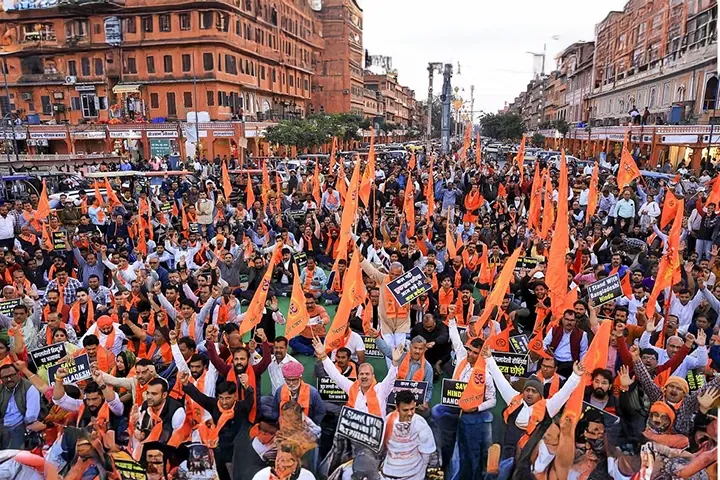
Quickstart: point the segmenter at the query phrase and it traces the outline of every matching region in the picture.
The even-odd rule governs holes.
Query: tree
[[[553,127],[564,137],[566,136],[570,129],[568,122],[563,119],[559,119],[554,122]]]
[[[507,114],[486,114],[481,118],[482,132],[483,136],[486,136],[504,141],[519,141],[524,131],[524,127],[521,115],[511,113]]]
[[[537,133],[536,133],[532,136],[531,143],[533,147],[541,148],[544,146],[546,137],[544,135]]]
[[[358,140],[362,138],[359,131],[370,126],[370,122],[361,116],[352,114],[335,114],[331,115],[321,114],[310,115],[305,120],[281,120],[277,125],[267,129],[265,137],[268,142],[288,146],[295,146],[300,150],[310,149],[329,143],[334,136],[343,141]]]

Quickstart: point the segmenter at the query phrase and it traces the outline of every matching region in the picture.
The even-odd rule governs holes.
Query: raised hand
[[[312,342],[316,357],[321,360],[325,360],[323,359],[327,357],[324,344],[316,337],[313,337]]]
[[[702,329],[698,329],[697,339],[696,337],[695,342],[699,347],[701,346],[705,346],[706,344],[707,336],[704,330]]]
[[[189,382],[190,377],[190,373],[187,371],[180,371],[179,370],[178,375],[180,381],[183,386],[187,385]]]
[[[630,352],[633,362],[636,362],[641,360],[639,347],[636,345],[634,345],[629,348]]]
[[[249,378],[247,374],[245,373],[244,373],[240,375],[238,379],[240,382],[243,388],[247,388],[249,384]]]
[[[653,318],[648,318],[645,325],[645,330],[648,332],[654,332],[655,328],[655,323]],[[638,309],[638,314],[639,312],[639,307]]]
[[[627,388],[635,382],[635,376],[631,377],[629,373],[629,369],[626,365],[622,365],[619,372],[620,378],[621,386]]]
[[[573,371],[575,374],[579,376],[583,376],[585,369],[584,365],[580,362],[575,361],[573,365]]]
[[[263,343],[267,342],[267,336],[265,333],[263,328],[257,328],[255,334],[260,340]]]
[[[492,356],[492,352],[488,343],[486,342],[483,346],[480,352],[480,354],[483,358],[488,359]]]
[[[219,327],[216,325],[212,324],[210,325],[209,325],[206,331],[206,338],[212,342],[213,343],[214,343],[218,342],[219,334]]]
[[[720,400],[720,388],[714,387],[706,390],[703,394],[698,396],[697,398],[700,408],[703,413],[707,413],[712,407],[719,398]]]
[[[57,381],[61,381],[69,375],[69,374],[65,368],[61,367],[56,371],[55,376],[55,380]]]
[[[178,335],[176,330],[174,329],[168,331],[168,333],[170,341],[171,344],[175,344],[177,343]]]
[[[404,345],[402,344],[396,347],[392,352],[392,362],[396,367],[399,363],[405,350]]]

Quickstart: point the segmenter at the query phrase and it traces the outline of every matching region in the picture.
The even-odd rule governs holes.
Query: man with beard
[[[63,322],[67,323],[69,319],[70,307],[69,305],[61,303],[60,298],[60,293],[56,290],[49,290],[45,295],[46,304],[42,310],[42,319],[43,323],[47,323],[48,313],[55,312],[60,314]]]
[[[65,330],[68,342],[77,346],[78,340],[74,329],[68,327],[65,323],[61,322],[60,315],[56,313],[51,313],[48,317],[48,323],[43,326],[42,329],[38,332],[37,343],[38,348],[53,344],[54,343],[53,338],[54,333],[57,329],[61,329]]]
[[[96,368],[93,370],[93,374],[99,376],[104,384],[123,389],[131,394],[134,405],[139,407],[144,401],[144,394],[150,381],[157,377],[155,365],[151,360],[145,359],[139,359],[134,367],[135,375],[133,376],[122,378],[115,377]]]
[[[183,372],[188,372],[191,376],[189,381],[198,388],[199,391],[210,397],[215,397],[215,388],[217,376],[217,371],[213,365],[208,368],[208,359],[192,350],[190,357],[186,359],[185,354],[181,351],[178,340],[176,330],[170,330],[169,334],[172,356],[177,369],[176,381],[169,395],[178,400],[182,400],[183,396],[180,378]],[[190,412],[190,405],[186,405],[186,412],[189,416],[195,412]]]
[[[569,377],[572,372],[574,362],[579,362],[583,359],[588,348],[588,340],[587,333],[577,328],[577,324],[575,311],[571,309],[567,309],[563,314],[560,324],[549,330],[543,341],[543,345],[546,351],[558,361],[558,373],[562,376]]]
[[[302,376],[304,369],[303,365],[298,362],[291,362],[284,365],[282,369],[283,375],[285,379],[285,385],[275,392],[274,398],[273,413],[272,420],[279,418],[280,412],[285,404],[291,401],[297,402],[302,407],[306,417],[314,423],[318,430],[325,415],[325,408],[324,403],[316,388],[304,382]],[[332,361],[328,360],[329,364],[332,365]],[[333,378],[332,374],[328,373]]]
[[[134,439],[141,442],[147,439],[157,440],[164,443],[180,443],[186,440],[186,432],[181,428],[185,422],[186,414],[182,403],[168,395],[168,384],[163,378],[155,378],[148,383],[145,400],[139,410],[138,424],[135,426]]]
[[[233,448],[235,439],[241,428],[248,423],[248,416],[254,408],[255,395],[253,389],[249,384],[248,374],[244,373],[239,375],[238,381],[243,392],[237,392],[237,385],[235,381],[221,381],[217,388],[217,398],[208,396],[199,391],[197,387],[190,382],[188,372],[180,373],[180,381],[182,385],[182,391],[195,403],[209,413],[212,418],[200,423],[198,430],[201,439],[208,447],[213,448],[216,465],[220,480],[229,480],[231,476],[233,460]],[[241,350],[234,352],[238,354]],[[243,400],[238,400],[239,396]],[[239,464],[241,459],[237,459]]]
[[[123,346],[127,339],[126,335],[120,328],[119,324],[115,323],[109,315],[104,315],[98,318],[97,322],[90,327],[80,340],[82,341],[90,335],[96,336],[104,349],[116,356],[123,350]]]
[[[17,368],[12,363],[0,366],[0,379],[2,383],[0,387],[0,415],[2,415],[0,426],[0,449],[23,449],[26,429],[33,430],[38,423],[38,417],[40,413],[40,393],[29,381],[19,376]]]
[[[55,374],[53,390],[53,403],[68,412],[78,412],[77,426],[85,428],[94,423],[102,427],[104,431],[110,430],[121,431],[125,430],[128,426],[126,418],[122,417],[124,407],[119,397],[109,384],[102,383],[102,377],[95,375],[93,381],[89,381],[84,391],[84,400],[71,398],[66,394],[63,380],[69,374],[62,366]]]
[[[87,289],[83,287],[77,290],[77,301],[71,306],[69,319],[69,323],[79,334],[84,335],[90,327],[95,323],[96,319],[100,314],[97,309],[97,305],[95,305],[88,293]]]

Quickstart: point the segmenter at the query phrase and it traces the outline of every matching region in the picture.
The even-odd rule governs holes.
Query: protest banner
[[[53,365],[57,363],[67,355],[66,348],[64,343],[57,343],[30,351],[30,355],[37,369],[44,366]]]
[[[515,353],[523,354],[527,354],[529,350],[528,347],[528,338],[525,334],[514,336],[509,338],[510,346]]]
[[[624,295],[618,273],[607,277],[591,284],[587,285],[588,298],[593,302],[595,306],[598,306],[621,297]]]
[[[686,379],[688,383],[689,388],[691,392],[698,390],[704,386],[706,382],[705,376],[702,371],[696,370],[690,370],[687,374]]]
[[[517,377],[524,377],[528,375],[529,361],[527,354],[497,352],[493,352],[493,356],[500,371],[504,374]]]
[[[395,398],[398,391],[407,390],[412,392],[418,405],[425,403],[425,399],[428,388],[428,383],[424,381],[395,380],[393,388],[387,399],[387,404],[391,405],[395,405]]]
[[[587,402],[583,402],[583,413],[591,409],[601,412],[606,427],[619,423],[620,419],[619,417],[615,415],[604,410],[599,409]]]
[[[59,363],[48,367],[48,375],[49,383],[52,387],[55,382],[55,375],[61,366],[68,372],[68,376],[63,381],[64,384],[73,384],[91,378],[91,373],[88,355],[87,354],[83,354],[74,358],[74,361],[61,364]]]
[[[147,480],[147,474],[146,469],[127,454],[123,452],[112,454],[115,467],[122,480]]]
[[[384,354],[379,350],[376,344],[376,340],[374,337],[362,335],[361,337],[363,340],[365,348],[365,355],[367,359],[367,357],[374,358],[384,358]]]
[[[0,302],[0,313],[7,316],[12,317],[15,307],[21,304],[21,299],[17,298],[19,299],[14,299],[4,300]]]
[[[382,446],[383,440],[384,420],[380,417],[373,415],[345,406],[344,406],[340,413],[336,431],[336,434],[360,445],[367,447],[376,452],[379,452]]]
[[[298,252],[298,253],[293,254],[294,258],[296,265],[297,263],[298,269],[301,269],[307,265],[307,254],[304,252]],[[331,285],[331,281],[329,281],[327,285]],[[334,275],[335,272],[330,273]]]
[[[523,269],[530,270],[536,267],[538,263],[538,259],[531,257],[520,257],[514,269],[516,273]]]
[[[162,212],[167,213],[172,211],[173,207],[172,203],[168,202],[163,202],[165,203],[161,204],[160,209]]]
[[[190,223],[189,226],[189,232],[193,234],[200,234],[201,232],[201,228],[199,223]]]
[[[52,238],[53,250],[58,251],[62,251],[66,250],[67,243],[66,236],[65,232],[60,231],[60,232],[52,232]]]
[[[426,278],[420,267],[415,267],[408,271],[391,282],[387,283],[386,287],[401,307],[413,301],[423,294],[428,292],[430,288],[426,283]]]
[[[317,390],[323,400],[333,403],[345,404],[348,400],[348,396],[333,380],[328,377],[321,377],[317,379]]]
[[[445,378],[442,379],[441,399],[441,404],[447,406],[460,408],[457,406],[467,385],[467,382]]]

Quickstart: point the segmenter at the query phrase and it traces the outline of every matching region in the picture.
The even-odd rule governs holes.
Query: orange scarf
[[[99,410],[96,419],[96,425],[100,427],[103,432],[106,432],[108,427],[110,423],[110,414],[108,402],[104,401],[103,404]],[[82,418],[85,410],[85,403],[83,402],[80,406],[78,413],[77,426],[80,427]]]
[[[369,413],[381,417],[383,416],[377,394],[374,388],[377,382],[373,379],[372,383],[365,396],[368,412]],[[360,389],[360,384],[359,380],[356,380],[351,387],[349,393],[349,398],[347,404],[350,408],[355,408],[355,407]]]
[[[224,296],[220,302],[218,310],[217,321],[218,325],[224,325],[228,321],[229,317],[229,310],[230,312],[229,302],[226,302]]]
[[[248,386],[253,388],[254,395],[257,391],[257,385],[256,376],[252,365],[248,365],[245,372],[248,377]],[[257,414],[257,401],[253,401],[253,405],[248,417],[251,423],[255,422]],[[226,380],[235,383],[237,386],[237,379],[234,367],[231,367],[230,373],[227,376]],[[244,390],[241,388],[237,389],[239,399],[244,401],[245,397]],[[309,398],[308,403],[309,405]]]
[[[301,382],[298,395],[297,402],[304,408],[305,415],[309,417],[310,413],[310,389],[309,385],[304,382]],[[282,406],[292,398],[290,391],[287,385],[283,385],[281,390],[280,401],[280,409],[282,409]]]
[[[89,327],[95,323],[94,308],[93,302],[89,299],[86,305],[86,318],[84,328],[83,330],[87,330]],[[80,323],[81,313],[81,305],[79,301],[76,301],[72,306],[70,310],[70,314],[74,323],[74,326],[81,327]]]
[[[113,324],[113,328],[110,334],[108,334],[105,342],[104,347],[106,350],[111,352],[116,338],[116,333],[114,325]],[[100,334],[100,333],[98,328],[98,338]]]
[[[143,386],[136,378],[135,385],[135,394],[134,403],[139,409],[142,404],[144,400],[144,394],[149,386],[149,382]]]
[[[398,369],[397,379],[402,380],[411,380],[407,378],[409,373],[410,363],[410,355],[408,352],[405,356]],[[424,381],[425,375],[425,358],[423,354],[420,360],[420,368],[417,369],[413,375],[411,381]]]
[[[532,405],[531,409],[532,409],[528,424],[525,432],[518,443],[519,449],[522,449],[528,441],[538,424],[543,421],[547,413],[546,408],[546,401],[543,399]],[[513,398],[508,406],[503,413],[503,417],[507,425],[507,423],[510,415],[519,408],[520,408],[523,402],[523,394],[518,394]]]
[[[559,388],[560,379],[558,374],[554,374],[551,380],[550,388],[549,393],[547,399],[551,398],[558,392]],[[542,375],[540,370],[537,374],[538,378],[542,380],[547,380]],[[542,393],[544,392],[539,392]]]
[[[486,363],[483,357],[479,355],[473,368],[468,384],[459,401],[459,407],[466,411],[476,411],[480,404],[484,401],[486,376]],[[463,361],[467,362],[467,356]],[[465,365],[460,362],[463,366],[463,370]]]
[[[43,308],[43,318],[46,323],[47,323],[48,315],[51,313],[56,313],[62,317],[62,313],[63,307],[62,297],[61,296],[61,301],[59,302],[55,311],[53,312],[51,309],[49,304],[48,304],[44,307]]]
[[[218,402],[217,407],[221,414],[217,424],[216,424],[210,420],[201,423],[198,429],[202,442],[206,444],[210,448],[217,448],[219,434],[222,429],[235,415],[235,401],[232,406],[226,410],[222,408]]]
[[[53,333],[50,328],[51,327],[47,326],[46,331],[46,345],[50,345],[53,344]],[[60,328],[67,330],[67,325],[61,321]]]

